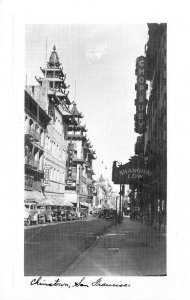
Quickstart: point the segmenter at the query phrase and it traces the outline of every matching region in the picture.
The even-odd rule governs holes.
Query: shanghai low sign
[[[116,162],[113,163],[112,176],[112,180],[114,183],[115,184],[129,184],[142,179],[147,178],[153,174],[146,168],[146,167],[142,161],[130,161],[130,162],[123,165],[118,166],[117,168],[116,163]]]

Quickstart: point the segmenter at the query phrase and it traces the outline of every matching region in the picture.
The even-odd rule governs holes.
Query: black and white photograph
[[[189,118],[188,84],[190,64],[189,55],[190,51],[188,6],[185,0],[170,3],[166,1],[88,0],[23,1],[1,0],[0,5],[1,110],[0,125],[0,154],[1,158],[0,187],[1,210],[0,225],[1,246],[0,251],[0,300],[100,299],[143,300],[180,300],[188,298],[190,292],[189,277],[189,172],[190,158],[188,154],[190,125]]]
[[[25,68],[26,74],[24,92],[25,125],[24,138],[25,192],[24,197],[24,276],[166,276],[167,188],[167,23],[147,23],[135,25],[91,24],[87,25],[79,24],[62,25],[28,24],[25,28]]]

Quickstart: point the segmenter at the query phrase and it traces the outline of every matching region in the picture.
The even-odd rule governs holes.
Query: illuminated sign
[[[135,132],[142,134],[146,129],[146,107],[147,103],[146,94],[147,87],[146,80],[146,69],[145,62],[146,64],[145,57],[143,56],[141,56],[137,58],[136,63],[136,67],[137,83],[135,86],[136,92],[137,90],[135,102],[136,107],[135,122]]]

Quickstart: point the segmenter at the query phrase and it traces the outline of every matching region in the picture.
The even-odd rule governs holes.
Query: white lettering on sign
[[[144,83],[145,80],[144,77],[140,77],[139,80],[140,83]]]
[[[137,85],[136,83],[136,85],[137,95],[135,103],[136,107],[135,130],[136,132],[142,134],[146,129],[146,107],[147,103],[146,96],[146,91],[147,87],[146,82],[145,61],[145,57],[143,56],[141,56],[137,58],[136,63]]]
[[[134,178],[138,177],[138,175],[143,177],[143,175],[147,175],[150,176],[151,174],[152,173],[148,170],[139,168],[125,168],[127,169],[120,170],[119,173],[120,176],[127,175],[128,175],[128,178]],[[129,177],[130,176],[132,177]]]
[[[143,69],[139,69],[139,74],[144,74],[145,72],[145,70]]]

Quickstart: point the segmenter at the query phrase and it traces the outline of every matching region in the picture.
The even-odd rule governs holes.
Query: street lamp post
[[[77,213],[79,213],[80,201],[79,202],[80,187],[80,166],[77,166],[78,172],[77,171],[77,175],[78,179],[77,177],[76,187],[77,199]]]
[[[121,201],[122,203],[121,195],[122,197],[122,188],[121,179],[121,175],[119,175],[119,179],[120,189],[119,196],[120,194],[119,209],[119,223],[122,223],[122,211],[121,213],[122,206],[121,208],[122,204]],[[120,164],[117,160],[116,162],[117,162],[119,167],[122,166],[122,161]]]

